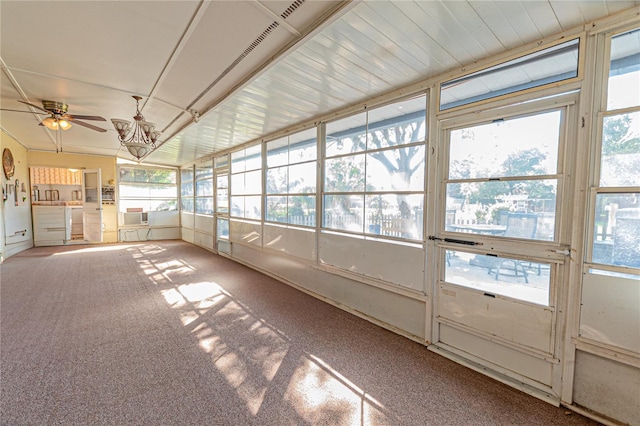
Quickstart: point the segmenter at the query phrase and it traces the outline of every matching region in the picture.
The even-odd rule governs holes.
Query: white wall
[[[0,154],[6,147],[11,151],[15,164],[15,173],[10,179],[6,179],[4,173],[0,173],[1,177],[2,187],[6,193],[9,185],[15,192],[15,181],[19,181],[18,193],[6,194],[6,200],[2,201],[0,215],[2,219],[2,225],[0,231],[0,260],[4,259],[33,246],[33,241],[30,188],[27,150],[12,138],[0,132]],[[24,183],[25,192],[21,192]]]

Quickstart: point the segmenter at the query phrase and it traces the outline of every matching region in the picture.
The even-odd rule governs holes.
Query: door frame
[[[431,311],[427,323],[431,324],[429,349],[437,352],[549,402],[559,404],[562,387],[562,375],[564,348],[565,311],[568,299],[571,229],[573,176],[577,132],[579,92],[570,92],[564,87],[560,95],[546,96],[551,92],[524,95],[515,99],[508,105],[498,101],[493,108],[485,105],[479,112],[477,106],[439,116],[431,140],[438,141],[431,146],[430,154],[439,160],[430,162],[428,196],[433,216],[428,220],[429,235],[434,236],[433,241],[428,241],[427,248],[429,270],[433,271],[429,288],[431,295]],[[443,240],[460,238],[460,233],[445,231],[446,199],[446,184],[449,159],[449,135],[452,130],[490,122],[501,118],[533,115],[554,110],[562,110],[559,137],[557,179],[555,235],[554,241],[518,240],[509,240],[475,234],[469,234],[471,240],[482,244],[481,246],[465,246]],[[444,280],[446,265],[445,251],[455,249],[482,254],[487,253],[548,262],[554,272],[550,277],[549,306],[540,309],[553,309],[552,328],[550,338],[551,357],[511,344],[486,333],[474,333],[472,329],[464,331],[497,347],[505,347],[550,363],[552,375],[548,385],[542,385],[534,380],[477,356],[452,348],[441,342],[440,327],[443,322],[440,316],[440,291],[443,284],[451,286]],[[512,299],[513,303],[527,305],[527,302]],[[461,292],[468,290],[460,286]],[[500,298],[510,300],[509,296]]]

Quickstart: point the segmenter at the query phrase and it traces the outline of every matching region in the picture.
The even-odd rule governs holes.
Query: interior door
[[[466,359],[470,365],[488,367],[498,375],[521,384],[524,390],[543,394],[558,403],[559,395],[559,342],[556,331],[559,291],[564,281],[564,264],[567,251],[566,237],[559,232],[564,210],[562,192],[566,184],[564,160],[567,116],[571,113],[571,98],[562,106],[527,105],[456,118],[443,122],[442,136],[445,159],[440,171],[438,232],[429,238],[435,242],[437,255],[441,261],[434,295],[433,340],[436,349]]]
[[[89,242],[102,242],[102,223],[101,172],[100,168],[92,170],[83,170],[83,229],[84,239]]]

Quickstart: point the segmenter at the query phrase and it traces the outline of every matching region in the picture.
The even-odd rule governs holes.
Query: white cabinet
[[[34,246],[40,246],[59,245],[64,244],[66,240],[70,239],[71,221],[71,216],[68,212],[68,208],[64,206],[33,206]]]

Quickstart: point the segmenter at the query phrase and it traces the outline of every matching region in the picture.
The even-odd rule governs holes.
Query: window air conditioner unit
[[[148,212],[124,212],[123,217],[124,225],[148,225]]]

